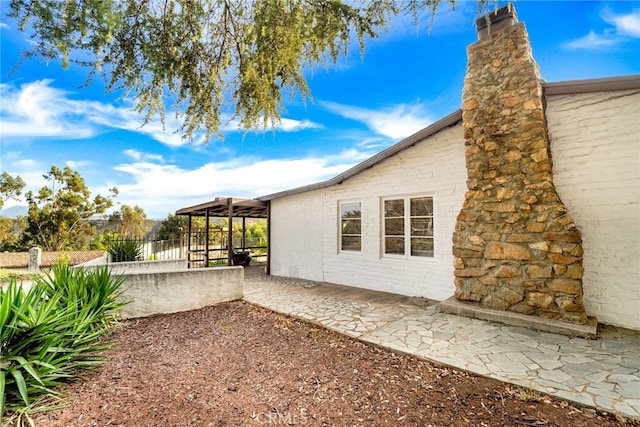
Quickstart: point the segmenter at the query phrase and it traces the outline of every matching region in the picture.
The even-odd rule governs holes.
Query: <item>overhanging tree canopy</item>
[[[193,139],[196,133],[204,131],[207,140],[220,134],[221,122],[227,118],[235,120],[245,129],[259,128],[277,124],[283,109],[283,96],[299,94],[305,100],[311,96],[303,71],[308,67],[335,63],[356,39],[363,51],[366,37],[376,38],[385,29],[392,18],[401,14],[412,14],[417,23],[422,12],[434,13],[441,2],[455,5],[455,0],[220,0],[11,0],[9,15],[17,19],[23,31],[28,31],[33,47],[26,55],[52,60],[61,60],[64,66],[75,63],[90,67],[89,80],[98,73],[104,77],[108,90],[122,90],[136,99],[136,111],[144,113],[147,121],[158,114],[164,122],[166,104],[171,105],[182,124],[180,130],[185,138]],[[492,0],[476,0],[480,9]]]

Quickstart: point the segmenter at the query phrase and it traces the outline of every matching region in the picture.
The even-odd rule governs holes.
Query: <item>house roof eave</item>
[[[267,201],[329,187],[339,184],[357,174],[375,165],[443,129],[454,125],[462,120],[462,110],[457,110],[449,115],[379,153],[355,166],[341,174],[329,180],[287,190],[259,197],[257,199],[263,201]],[[629,90],[640,89],[640,73],[635,75],[619,76],[613,77],[565,81],[549,83],[543,81],[542,85],[545,96],[610,91]]]
[[[546,82],[542,84],[545,96],[585,93],[626,90],[640,89],[640,73],[634,75],[618,76],[614,77],[566,81],[549,83]]]
[[[325,181],[283,191],[259,197],[257,199],[263,201],[267,201],[329,187],[340,184],[344,181],[379,163],[405,149],[444,129],[455,125],[462,120],[462,110],[458,110],[445,117],[386,149],[331,179]]]

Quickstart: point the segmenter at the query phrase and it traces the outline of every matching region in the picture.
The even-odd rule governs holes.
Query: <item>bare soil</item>
[[[125,321],[109,336],[116,343],[103,366],[64,388],[66,395],[62,408],[33,417],[36,426],[229,426],[278,425],[342,426],[640,426],[638,422],[604,414],[514,386],[377,348],[306,322],[300,321],[238,300],[194,311]]]

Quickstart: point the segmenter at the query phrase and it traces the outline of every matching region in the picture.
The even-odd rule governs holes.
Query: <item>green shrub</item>
[[[111,254],[112,262],[120,262],[141,261],[143,258],[143,251],[142,244],[134,238],[123,238],[125,239],[112,240],[107,247],[107,251]]]
[[[0,290],[0,426],[4,414],[10,414],[12,421],[20,426],[29,420],[29,414],[50,409],[49,402],[58,395],[55,387],[77,376],[83,370],[92,368],[102,362],[101,352],[108,349],[110,344],[100,339],[109,331],[114,319],[114,312],[125,304],[116,301],[123,279],[112,279],[107,268],[93,271],[74,270],[64,264],[53,267],[52,273],[36,280],[27,292],[14,280],[7,288]]]

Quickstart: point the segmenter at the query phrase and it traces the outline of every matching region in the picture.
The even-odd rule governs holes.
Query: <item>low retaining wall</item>
[[[176,259],[174,260],[137,261],[129,262],[116,262],[118,263],[111,262],[107,264],[111,272],[115,274],[120,274],[128,272],[161,273],[171,271],[182,271],[187,270],[187,263],[186,259]],[[105,266],[103,264],[99,266]]]
[[[121,317],[126,318],[143,317],[157,314],[187,311],[243,298],[243,292],[244,274],[243,267],[221,267],[217,268],[188,269],[160,272],[123,272],[124,282],[122,286],[123,291],[120,300],[131,302],[121,310]]]
[[[150,316],[156,314],[172,313],[197,309],[225,302],[243,298],[244,268],[239,266],[207,268],[197,268],[187,269],[185,260],[128,262],[107,264],[113,277],[121,276],[125,279],[121,288],[123,293],[118,300],[130,302],[121,311],[121,318],[130,318]],[[83,268],[97,268],[105,265],[86,266]]]

